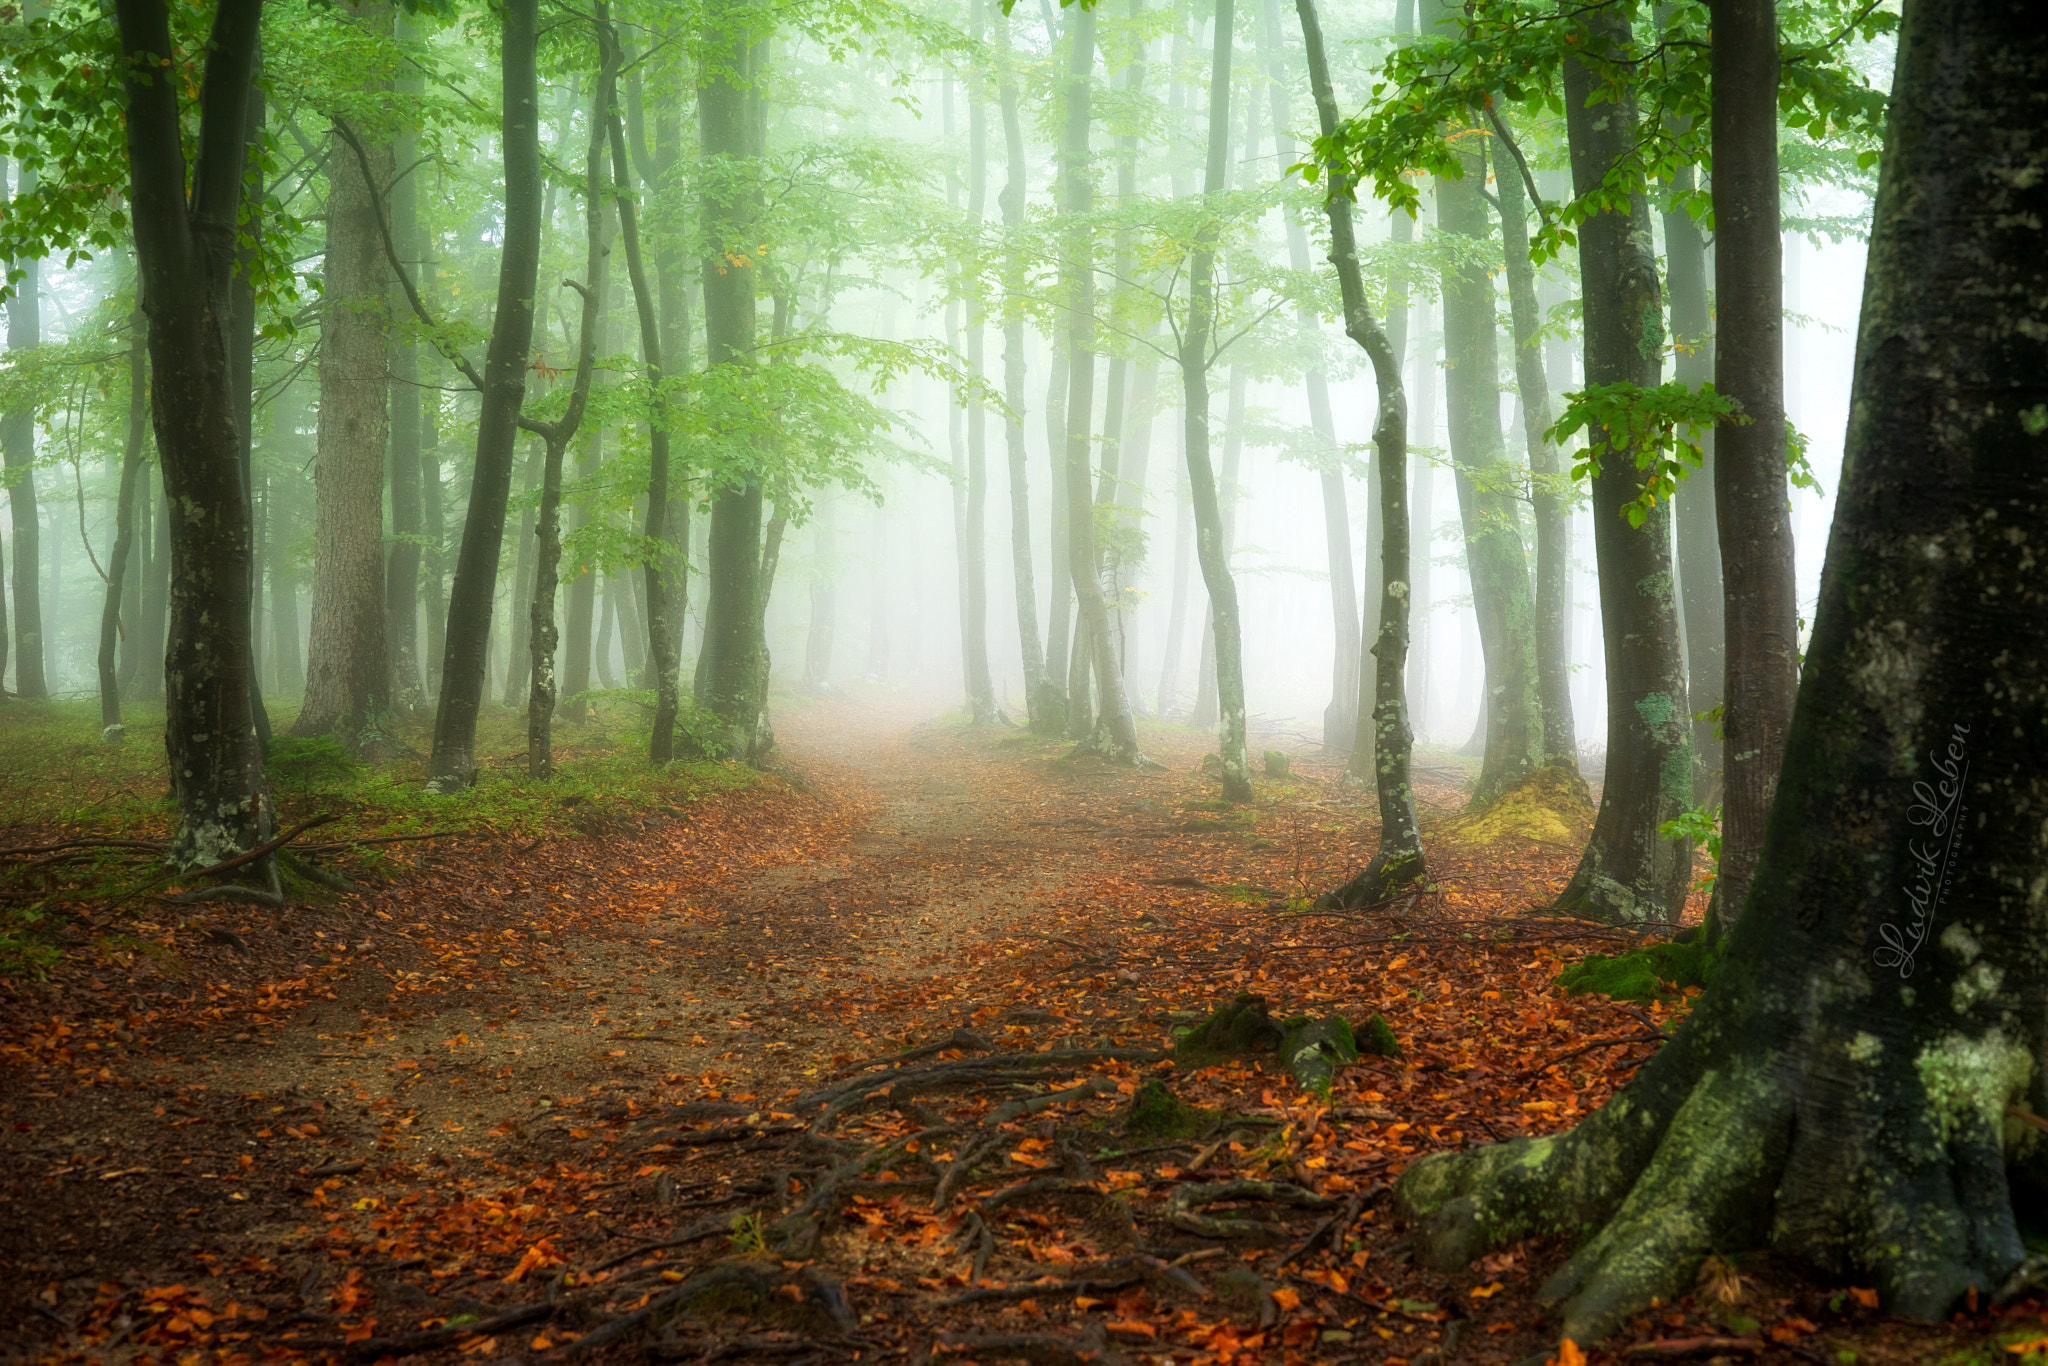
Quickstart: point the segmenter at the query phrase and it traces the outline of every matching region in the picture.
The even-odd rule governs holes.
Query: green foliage
[[[0,980],[43,981],[61,956],[61,950],[49,937],[56,924],[39,905],[0,909]]]
[[[1122,1116],[1121,1129],[1127,1137],[1157,1140],[1167,1140],[1190,1137],[1208,1130],[1217,1119],[1214,1112],[1189,1105],[1179,1100],[1164,1083],[1157,1080],[1147,1080],[1139,1086]]]
[[[1710,888],[1717,877],[1722,848],[1721,806],[1715,805],[1710,807],[1695,808],[1659,825],[1658,833],[1667,837],[1686,840],[1696,850],[1704,850],[1713,867],[1702,884]]]
[[[1710,381],[1696,387],[1675,380],[1650,389],[1627,381],[1566,393],[1567,406],[1545,436],[1561,447],[1583,429],[1590,443],[1575,455],[1573,479],[1588,479],[1601,474],[1601,453],[1616,450],[1632,455],[1638,468],[1650,474],[1638,496],[1623,511],[1632,526],[1641,527],[1660,498],[1668,498],[1681,480],[1704,464],[1699,434],[1722,422],[1748,422],[1736,402],[1718,395]]]
[[[1686,988],[1703,988],[1708,985],[1716,957],[1715,949],[1699,942],[1681,943],[1674,941],[1650,945],[1620,956],[1591,955],[1563,971],[1557,981],[1564,990],[1577,994],[1603,994],[1617,1000],[1653,1000],[1671,997]]]
[[[330,734],[311,737],[273,737],[265,753],[265,770],[274,788],[302,792],[311,792],[339,787],[359,778],[365,766],[350,754],[338,739]]]

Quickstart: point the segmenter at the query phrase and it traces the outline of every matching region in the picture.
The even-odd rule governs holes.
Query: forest
[[[2020,0],[0,0],[0,1361],[202,1363],[609,1360],[1126,1366],[2048,1361],[2048,132],[2048,22]]]

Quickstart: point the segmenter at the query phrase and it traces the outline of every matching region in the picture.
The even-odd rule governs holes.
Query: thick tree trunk
[[[1673,503],[1688,687],[1695,758],[1695,800],[1705,800],[1723,763],[1715,722],[1705,715],[1721,705],[1725,671],[1723,581],[1716,512],[1716,433],[1707,432],[1700,441],[1704,464],[1675,491]],[[1663,212],[1675,378],[1694,387],[1713,377],[1715,341],[1706,280],[1706,246],[1697,224],[1683,208],[1672,206]],[[1691,191],[1695,172],[1688,166],[1675,179],[1674,192]],[[1781,721],[1789,717],[1791,684],[1787,681]],[[1758,809],[1755,828],[1760,832],[1762,809]],[[1716,23],[1717,47],[1724,36]],[[1726,188],[1716,183],[1717,199]],[[1770,215],[1775,235],[1776,208]],[[1781,466],[1780,497],[1784,494]]]
[[[1799,675],[1794,549],[1785,471],[1783,296],[1776,131],[1777,59],[1775,0],[1725,0],[1716,13],[1713,65],[1717,291],[1720,337],[1715,363],[1716,390],[1740,403],[1747,422],[1718,430],[1714,478],[1727,640],[1724,714],[1723,843],[1708,934],[1740,916],[1777,785]]]
[[[29,701],[47,698],[43,629],[40,524],[34,473],[35,445],[35,409],[25,404],[0,415],[0,459],[4,464],[13,540],[12,544],[16,695]],[[15,262],[25,273],[8,302],[7,348],[10,353],[32,350],[40,346],[40,261]],[[17,168],[15,195],[34,193],[36,172]]]
[[[1327,904],[1358,906],[1374,903],[1422,878],[1426,870],[1411,782],[1412,730],[1407,719],[1405,681],[1409,612],[1408,574],[1411,555],[1407,491],[1407,410],[1400,355],[1371,313],[1357,256],[1349,185],[1336,167],[1328,168],[1326,208],[1331,224],[1332,262],[1338,272],[1347,335],[1366,352],[1374,371],[1379,399],[1373,436],[1378,456],[1376,478],[1382,527],[1378,632],[1373,649],[1375,680],[1372,720],[1380,833],[1379,848],[1367,869],[1322,899]],[[1314,0],[1296,0],[1322,135],[1334,137],[1339,113]]]
[[[425,394],[419,384],[417,349],[409,327],[393,328],[390,339],[390,506],[392,537],[385,563],[385,634],[392,704],[402,713],[416,714],[425,708],[418,637],[421,553],[421,427]],[[401,130],[393,143],[393,181],[388,197],[392,234],[399,258],[417,279],[424,252],[418,202],[418,136],[410,128]],[[425,89],[424,75],[418,66],[401,65],[396,83],[399,100],[420,99]],[[402,16],[396,34],[402,43],[415,36]],[[401,297],[392,302],[394,312],[405,307]]]
[[[223,0],[215,12],[201,92],[196,158],[188,183],[178,86],[147,76],[174,47],[163,0],[119,0],[116,13],[127,70],[128,153],[143,311],[149,316],[154,426],[170,505],[170,638],[165,660],[167,760],[181,819],[167,858],[173,867],[207,867],[253,848],[270,838],[272,816],[253,714],[250,647],[251,533],[228,348],[251,78],[256,58],[261,0]]]
[[[700,212],[710,248],[702,272],[708,364],[751,365],[757,338],[755,271],[722,266],[725,253],[753,255],[758,231],[756,196],[739,186],[739,164],[756,153],[747,79],[755,43],[748,27],[758,20],[736,0],[719,0],[705,15],[705,63],[698,90],[700,140],[709,186]],[[707,548],[709,581],[704,612],[704,641],[696,676],[697,700],[726,724],[725,754],[751,758],[755,752],[759,696],[759,575],[764,491],[758,474],[730,478],[714,492]]]
[[[1023,416],[1025,412],[1025,326],[1021,310],[1013,305],[1006,310],[1004,325],[1004,394],[1009,411],[1004,422],[1009,481],[1012,576],[1030,727],[1036,734],[1057,733],[1065,724],[1060,689],[1051,682],[1038,625],[1028,485],[1028,463]],[[994,20],[1000,57],[999,99],[1006,149],[1006,185],[998,197],[1004,228],[1018,244],[1006,253],[1004,264],[1005,293],[1013,300],[1023,297],[1028,263],[1019,235],[1024,221],[1028,172],[1007,15],[998,5]]]
[[[537,0],[505,0],[501,48],[505,209],[496,313],[486,363],[471,493],[449,601],[442,681],[429,774],[433,790],[453,791],[474,781],[475,732],[486,680],[491,620],[519,418],[532,335],[541,227],[541,180],[536,69]]]
[[[1672,571],[1669,502],[1661,499],[1638,528],[1630,525],[1623,512],[1637,501],[1647,477],[1629,447],[1601,449],[1591,491],[1607,678],[1607,755],[1600,807],[1590,842],[1557,907],[1563,912],[1613,923],[1669,920],[1681,909],[1691,881],[1691,846],[1658,830],[1692,806],[1693,758]],[[1647,201],[1640,193],[1588,219],[1580,229],[1587,385],[1631,383],[1647,388],[1658,383],[1662,308]],[[1612,73],[1588,59],[1564,63],[1567,125],[1575,188],[1582,195],[1594,193],[1637,136],[1637,111],[1631,87],[1588,108],[1598,84]],[[1580,40],[1626,52],[1630,39],[1623,8],[1613,3],[1588,12],[1578,24]]]
[[[1552,423],[1550,378],[1546,372],[1540,334],[1542,319],[1529,252],[1526,191],[1518,171],[1506,166],[1495,177],[1501,213],[1505,270],[1509,286],[1516,374],[1528,450],[1534,518],[1536,572],[1533,610],[1536,673],[1542,713],[1541,763],[1577,768],[1577,738],[1569,690],[1569,496],[1556,449],[1545,434]]]
[[[132,341],[130,350],[128,418],[116,508],[116,533],[110,553],[96,664],[101,707],[102,740],[118,740],[124,735],[117,653],[121,631],[124,593],[130,581],[135,534],[137,493],[144,483],[149,408],[147,378],[147,320],[139,310],[131,318]]]
[[[1253,796],[1247,752],[1241,629],[1234,581],[1229,566],[1229,541],[1210,456],[1209,373],[1215,359],[1216,298],[1214,285],[1216,225],[1201,226],[1190,264],[1188,313],[1179,357],[1184,389],[1185,459],[1196,528],[1196,556],[1208,591],[1220,725],[1219,745],[1224,799],[1234,802],[1249,802]],[[1233,0],[1217,0],[1209,96],[1209,126],[1203,195],[1212,206],[1226,187],[1230,124],[1230,88],[1233,47]]]
[[[1543,706],[1537,671],[1535,613],[1526,554],[1514,497],[1518,478],[1505,453],[1499,408],[1496,302],[1492,279],[1483,267],[1450,263],[1443,268],[1444,346],[1449,363],[1445,384],[1450,444],[1472,596],[1484,662],[1484,758],[1471,805],[1475,810],[1490,804],[1542,765],[1544,754]],[[1464,237],[1476,252],[1488,255],[1489,217],[1483,193],[1487,165],[1477,136],[1466,136],[1458,144],[1466,172],[1460,179],[1439,178],[1435,184],[1439,230],[1447,237]]]
[[[384,188],[392,182],[393,156],[389,142],[366,141],[359,159],[338,133],[332,134],[321,328],[319,423],[315,464],[315,544],[306,691],[292,734],[306,736],[335,732],[354,745],[366,730],[378,728],[391,703],[383,537],[384,475],[389,423],[391,322],[388,304],[392,283],[379,216]],[[351,6],[355,23],[372,35],[390,35],[392,6],[374,1]]]
[[[1675,1037],[1622,1092],[1571,1133],[1425,1158],[1403,1174],[1396,1193],[1428,1263],[1446,1268],[1516,1240],[1560,1229],[1595,1229],[1542,1292],[1563,1302],[1563,1335],[1583,1344],[1692,1285],[1701,1258],[1763,1248],[1848,1283],[1873,1284],[1890,1313],[1939,1320],[1970,1294],[1991,1295],[2026,1258],[2014,1206],[2038,1201],[2048,1142],[2015,1114],[2048,1112],[2048,949],[2039,932],[2042,870],[2048,858],[2048,636],[2038,545],[2048,533],[2048,341],[2035,325],[2048,280],[2048,34],[2026,8],[1980,0],[1907,0],[1871,242],[1841,489],[1810,647],[1747,914],[1732,930],[1712,985]]]

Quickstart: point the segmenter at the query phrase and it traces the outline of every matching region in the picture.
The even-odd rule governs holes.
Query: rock
[[[1320,1095],[1328,1095],[1338,1070],[1358,1060],[1359,1054],[1350,1025],[1340,1015],[1318,1019],[1302,1016],[1285,1021],[1281,1054],[1290,1072],[1304,1089]]]
[[[1291,776],[1289,756],[1281,751],[1269,749],[1263,752],[1264,772],[1270,778],[1286,779]]]

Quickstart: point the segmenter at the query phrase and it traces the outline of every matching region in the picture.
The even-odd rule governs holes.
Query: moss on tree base
[[[1592,955],[1566,969],[1557,980],[1562,989],[1577,994],[1603,994],[1613,999],[1649,1001],[1669,997],[1689,987],[1706,987],[1716,956],[1711,948],[1698,942],[1682,943],[1674,941],[1654,944],[1618,956]]]

